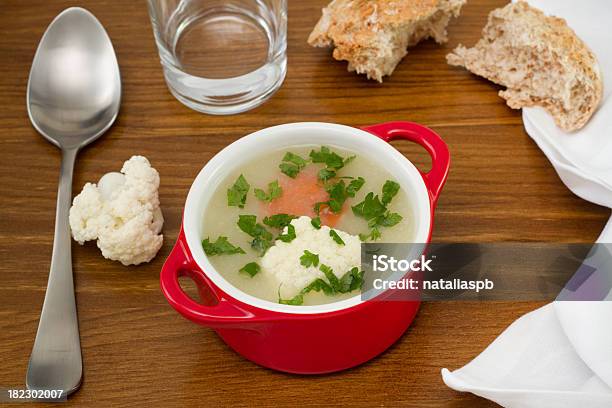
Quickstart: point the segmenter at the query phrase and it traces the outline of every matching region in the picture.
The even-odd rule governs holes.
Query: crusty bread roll
[[[367,75],[367,77],[381,82],[384,75],[391,75],[397,65],[407,53],[407,48],[416,44],[420,41],[430,37],[440,44],[447,41],[446,27],[451,17],[457,17],[466,0],[333,0],[322,12],[321,17],[308,39],[310,45],[318,47],[336,46],[333,55],[335,59],[349,61],[348,70]]]
[[[483,37],[472,49],[459,45],[447,58],[448,64],[462,66],[475,73],[507,88],[499,93],[511,108],[517,109],[531,106],[540,106],[547,110],[553,117],[557,126],[566,131],[572,131],[582,128],[593,114],[602,98],[603,86],[602,76],[595,55],[562,19],[546,15],[542,12],[521,0],[490,12],[487,25],[483,28]]]

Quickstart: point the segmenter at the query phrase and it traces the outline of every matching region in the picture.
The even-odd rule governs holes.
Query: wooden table
[[[177,236],[184,200],[194,176],[214,154],[239,137],[264,127],[292,121],[325,121],[357,126],[393,120],[411,120],[430,126],[448,142],[453,160],[450,176],[438,206],[434,240],[463,242],[524,241],[593,242],[602,228],[610,212],[573,196],[562,184],[547,160],[523,130],[520,112],[509,109],[497,95],[497,87],[445,63],[444,55],[460,42],[470,45],[477,41],[488,12],[504,1],[470,0],[459,19],[450,24],[450,43],[440,46],[429,40],[413,48],[391,78],[381,85],[347,72],[345,63],[332,61],[327,51],[307,47],[306,39],[326,0],[289,1],[289,70],[283,87],[269,102],[251,112],[231,117],[204,116],[188,109],[174,99],[165,86],[144,1],[83,1],[3,0],[0,15],[0,251],[2,262],[0,266],[0,387],[22,387],[44,295],[50,261],[60,151],[39,137],[28,121],[24,95],[30,66],[39,40],[51,19],[65,7],[82,4],[96,15],[105,26],[117,51],[124,86],[121,112],[115,125],[104,137],[79,155],[74,183],[75,194],[88,181],[94,181],[107,171],[116,171],[132,154],[144,154],[161,173],[160,197],[166,222],[164,246],[153,262],[137,267],[125,267],[102,258],[95,244],[72,246],[85,376],[82,389],[69,400],[74,407],[87,404],[237,406],[249,405],[332,406],[488,407],[496,404],[446,388],[440,378],[441,367],[456,369],[471,360],[514,320],[541,303],[493,303],[441,302],[424,304],[413,326],[388,352],[361,367],[332,375],[309,377],[282,374],[258,367],[231,351],[211,330],[190,323],[171,309],[159,291],[158,273]],[[399,143],[398,148],[422,167],[428,165],[426,155],[414,146]]]

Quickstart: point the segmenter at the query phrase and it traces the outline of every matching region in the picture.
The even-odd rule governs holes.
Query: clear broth
[[[220,236],[226,236],[232,244],[240,246],[247,254],[224,255],[212,256],[208,259],[218,272],[231,284],[245,293],[267,301],[278,302],[278,283],[273,275],[260,272],[253,277],[239,271],[247,262],[260,262],[259,254],[250,247],[251,238],[237,227],[238,215],[245,214],[257,215],[258,223],[266,216],[265,207],[253,194],[253,188],[259,188],[266,191],[269,183],[287,176],[281,173],[278,166],[286,152],[290,151],[306,158],[312,149],[320,149],[320,145],[305,145],[271,152],[244,164],[227,176],[213,194],[203,217],[202,239],[209,237],[213,240]],[[370,191],[380,195],[382,187],[386,180],[394,180],[393,176],[378,164],[358,153],[342,148],[329,145],[332,150],[344,157],[355,155],[357,157],[338,172],[339,177],[352,176],[365,178],[365,183],[353,198],[348,198],[343,215],[334,228],[356,235],[368,232],[367,221],[352,214],[350,207],[362,201]],[[414,233],[414,222],[409,197],[401,188],[388,207],[392,212],[398,212],[403,218],[401,222],[391,228],[380,228],[381,238],[375,242],[399,243],[411,241]],[[227,206],[227,189],[232,186],[241,173],[251,185],[244,209]],[[304,305],[316,305],[330,303],[356,296],[359,292],[355,291],[350,293],[331,296],[318,292],[311,292],[304,297]],[[309,163],[307,167],[324,168],[322,164]],[[292,214],[298,216],[307,214]]]

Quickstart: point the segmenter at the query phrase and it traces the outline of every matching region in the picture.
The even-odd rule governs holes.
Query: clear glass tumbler
[[[286,74],[287,14],[287,0],[148,0],[149,11],[166,82],[173,95],[185,105],[198,111],[213,114],[234,114],[254,108],[264,102],[280,87]]]

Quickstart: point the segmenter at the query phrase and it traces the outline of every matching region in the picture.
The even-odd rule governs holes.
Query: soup
[[[265,300],[295,305],[313,305],[334,302],[360,295],[360,242],[407,242],[412,238],[414,228],[409,198],[386,170],[372,160],[344,148],[304,145],[271,152],[243,164],[228,175],[219,185],[209,201],[203,219],[202,237],[204,249],[211,263],[228,282],[248,294]]]

